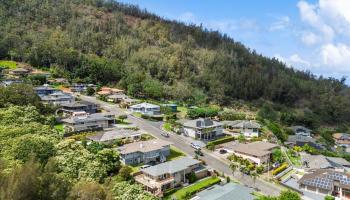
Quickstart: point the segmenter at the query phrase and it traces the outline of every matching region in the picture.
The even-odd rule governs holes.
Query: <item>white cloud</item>
[[[279,18],[276,22],[272,23],[269,29],[271,31],[283,30],[283,29],[287,28],[290,24],[290,18],[287,16],[283,16]]]
[[[306,70],[310,69],[311,65],[308,61],[300,57],[301,56],[297,54],[293,54],[288,57],[284,57],[279,54],[275,54],[274,57],[280,61],[284,63],[289,67],[292,67],[296,69],[303,70],[305,71]]]
[[[350,47],[344,44],[340,43],[335,45],[333,44],[327,44],[322,46],[321,49],[322,60],[324,65],[327,65],[336,67],[332,69],[335,70],[343,72],[350,72]]]
[[[302,33],[302,37],[301,39],[304,44],[309,45],[313,45],[319,42],[320,40],[319,36],[318,36],[312,32],[307,31],[307,32]]]

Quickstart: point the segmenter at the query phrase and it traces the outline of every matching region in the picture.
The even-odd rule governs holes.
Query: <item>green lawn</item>
[[[186,117],[188,108],[187,107],[179,106],[177,108],[180,118],[185,118]]]
[[[166,123],[165,122],[163,126],[164,130],[165,130],[169,132],[173,131],[172,130],[171,127],[171,124],[167,122]]]
[[[204,189],[216,184],[220,182],[220,179],[217,177],[211,177],[197,182],[189,186],[178,190],[172,195],[170,196],[175,196],[177,200],[187,199],[189,198],[185,196],[188,195],[192,196],[196,193]],[[169,199],[171,199],[170,197]]]
[[[63,124],[58,124],[53,127],[60,133],[64,133],[64,128]]]
[[[133,112],[132,115],[136,117],[141,118],[142,114],[137,112]]]
[[[290,160],[293,164],[294,165],[298,167],[301,166],[301,156],[297,156],[291,155],[293,154],[289,151],[287,151],[287,154]]]
[[[171,146],[170,149],[170,154],[167,158],[167,161],[169,161],[177,159],[181,157],[186,156],[186,154],[177,148],[173,146]]]
[[[10,69],[14,69],[18,67],[17,66],[16,62],[12,61],[2,60],[0,60],[0,67],[6,67]]]

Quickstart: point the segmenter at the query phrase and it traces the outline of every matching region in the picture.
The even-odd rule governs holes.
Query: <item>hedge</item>
[[[163,120],[163,116],[154,116],[143,114],[142,113],[141,118],[146,119],[158,121],[162,121]]]
[[[210,146],[208,147],[215,145],[213,146],[225,143],[232,141],[236,140],[235,139],[233,136],[229,136],[227,137],[221,138],[207,143],[207,147]]]
[[[202,190],[218,183],[222,180],[221,179],[217,177],[211,177],[197,182],[187,187],[181,189],[177,191],[173,194],[177,199],[184,199],[186,196],[187,195],[191,196]]]
[[[273,170],[272,174],[275,175],[276,175],[280,173],[285,170],[288,166],[288,164],[287,163],[283,163],[281,166]]]

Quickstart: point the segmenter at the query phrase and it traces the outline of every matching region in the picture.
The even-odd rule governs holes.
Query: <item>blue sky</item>
[[[345,76],[350,77],[350,0],[238,0],[121,0],[120,2],[135,4],[142,8],[168,19],[173,19],[187,23],[201,24],[205,27],[222,32],[227,34],[237,41],[241,42],[251,49],[255,49],[257,52],[270,57],[275,57],[286,63],[289,67],[293,67],[302,70],[308,70],[317,75],[330,76],[338,78]]]

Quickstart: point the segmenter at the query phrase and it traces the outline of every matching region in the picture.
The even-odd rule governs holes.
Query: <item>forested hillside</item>
[[[119,4],[113,1],[93,0],[13,0],[0,2],[0,59],[8,59],[30,63],[34,67],[50,68],[55,76],[63,76],[78,82],[91,82],[101,84],[117,84],[127,90],[133,96],[159,99],[163,98],[181,100],[191,103],[216,103],[230,106],[234,101],[241,100],[261,104],[272,101],[277,108],[289,114],[289,107],[293,107],[301,115],[305,115],[330,124],[343,123],[350,120],[350,92],[343,80],[318,78],[307,72],[300,72],[287,67],[277,60],[265,57],[224,35],[195,26],[189,26],[173,21],[168,21],[133,6]]]

